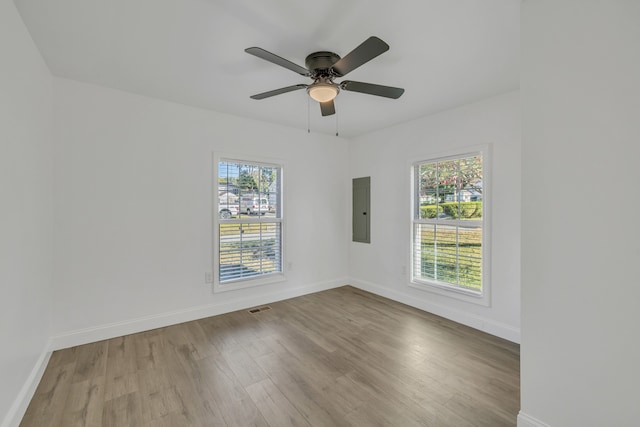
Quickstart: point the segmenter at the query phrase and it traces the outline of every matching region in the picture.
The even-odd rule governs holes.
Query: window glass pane
[[[259,223],[224,223],[219,225],[220,244],[219,263],[219,277],[221,282],[277,272],[281,272],[281,223]]]
[[[229,219],[238,215],[239,211],[238,200],[239,202],[239,188],[237,185],[238,165],[224,162],[219,163],[218,192],[218,203],[219,217],[222,219]]]
[[[436,226],[434,246],[434,263],[435,279],[439,281],[457,283],[456,252],[457,252],[456,243],[456,227],[444,226]]]
[[[482,229],[479,227],[458,227],[458,284],[463,287],[480,291],[482,283]]]
[[[414,277],[422,279],[436,279],[435,270],[435,242],[436,238],[435,233],[435,225],[431,224],[417,223],[414,228],[414,257],[413,261],[414,271]]]
[[[459,205],[458,201],[459,187],[458,160],[450,160],[437,163],[438,175],[438,191],[439,195],[438,202],[440,207],[444,213],[438,218],[445,220],[458,219],[459,213]]]
[[[460,164],[459,179],[461,186],[459,194],[460,208],[460,219],[477,219],[482,218],[482,159],[480,155],[460,159]]]
[[[237,180],[240,193],[240,204],[239,208],[241,214],[252,215],[258,214],[260,211],[260,207],[257,201],[259,197],[258,174],[258,167],[255,165],[239,164],[239,174]]]
[[[441,211],[437,205],[438,190],[437,169],[437,163],[430,163],[428,164],[423,164],[418,166],[418,183],[417,206],[419,206],[419,210],[417,213],[417,217],[422,219],[427,218],[435,218]]]
[[[280,203],[279,187],[279,168],[271,167],[262,167],[260,174],[260,181],[259,185],[260,189],[260,196],[261,200],[260,203],[266,206],[265,213],[266,217],[280,217],[280,211],[279,207]]]

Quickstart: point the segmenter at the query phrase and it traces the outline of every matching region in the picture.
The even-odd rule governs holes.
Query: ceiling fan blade
[[[270,52],[258,47],[251,47],[246,49],[245,48],[245,52],[288,69],[297,73],[304,76],[309,76],[310,74],[309,70]]]
[[[295,85],[273,90],[250,96],[251,99],[261,100],[262,99],[289,92],[305,88],[308,86],[304,84]]]
[[[322,116],[327,116],[335,114],[335,105],[333,100],[332,100],[325,102],[321,102],[319,103],[320,105]]]
[[[333,71],[339,76],[343,76],[369,61],[390,49],[389,45],[374,35],[366,40],[344,57],[337,61],[332,67]]]
[[[400,97],[404,93],[404,89],[400,88],[380,85],[347,80],[342,82],[340,86],[343,90],[358,92],[373,95],[396,99]]]

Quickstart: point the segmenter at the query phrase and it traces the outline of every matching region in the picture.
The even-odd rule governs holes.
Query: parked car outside
[[[222,219],[229,219],[235,216],[238,216],[239,212],[238,205],[232,204],[227,204],[219,203],[219,217]]]
[[[267,198],[249,197],[242,197],[240,201],[240,211],[249,215],[263,215],[269,211],[269,204]]]

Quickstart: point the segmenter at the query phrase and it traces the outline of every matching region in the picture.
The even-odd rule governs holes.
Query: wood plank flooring
[[[347,286],[268,305],[272,308],[252,314],[246,310],[66,349],[54,352],[21,424],[26,426],[224,426],[456,426],[515,426],[519,403],[519,346],[430,314],[351,287]]]

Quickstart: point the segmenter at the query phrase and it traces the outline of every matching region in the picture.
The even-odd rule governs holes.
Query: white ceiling
[[[51,71],[54,75],[199,107],[298,128],[306,129],[309,102],[311,131],[331,134],[335,132],[336,116],[321,117],[318,105],[301,90],[258,101],[249,99],[250,95],[282,87],[312,81],[291,71],[245,53],[247,47],[258,46],[303,66],[306,55],[314,51],[329,50],[343,56],[373,34],[390,44],[390,50],[350,73],[344,79],[406,88],[404,94],[398,101],[352,92],[341,92],[335,101],[340,136],[351,137],[519,88],[519,0],[327,0],[323,1],[287,0],[15,0],[16,5]]]

